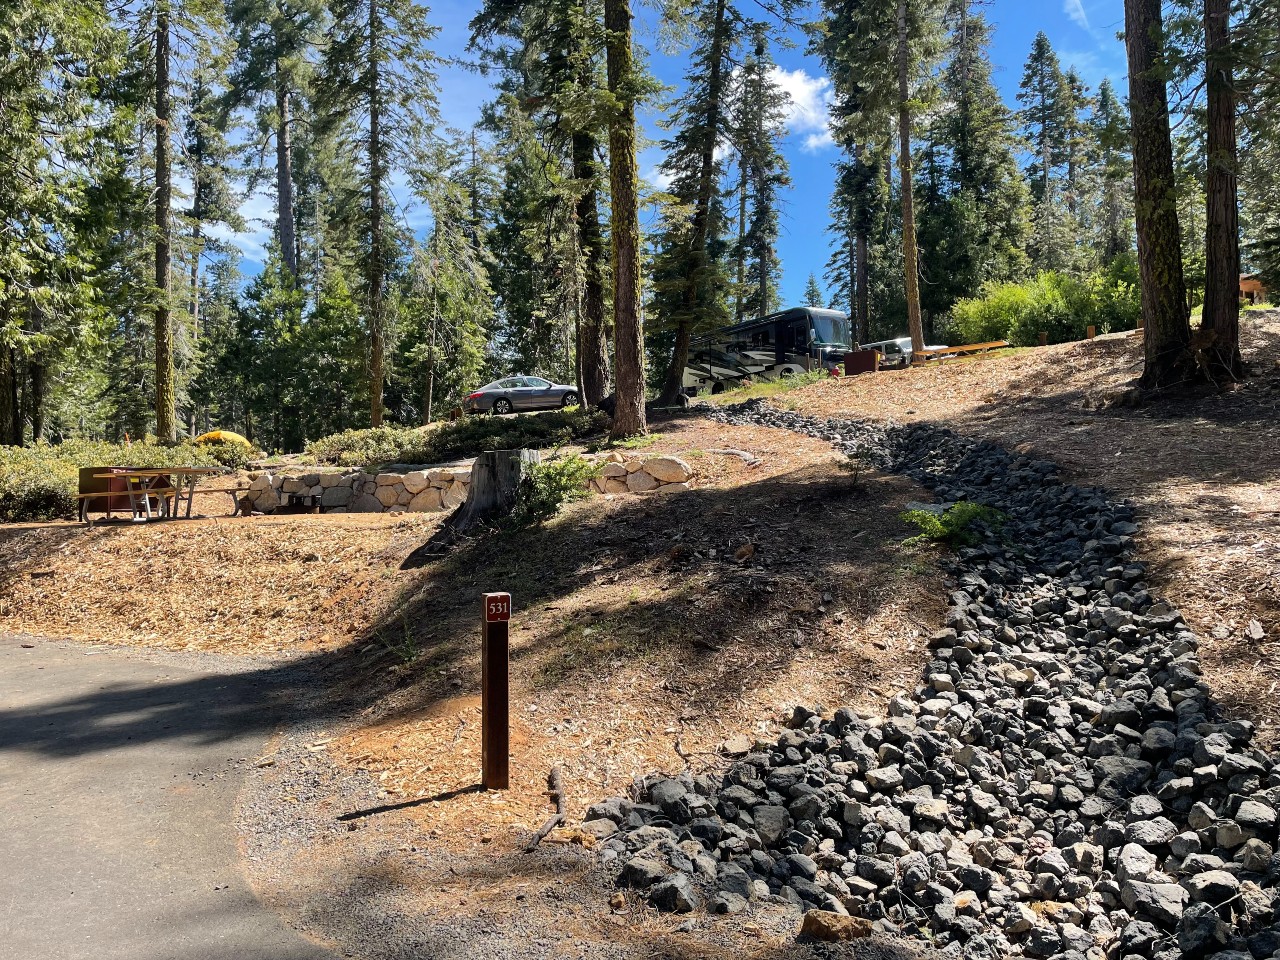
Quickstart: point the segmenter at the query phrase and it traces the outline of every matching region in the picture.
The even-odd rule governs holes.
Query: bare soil
[[[1253,376],[1225,390],[1206,388],[1132,405],[1132,389],[1143,364],[1138,335],[1112,335],[1089,341],[819,383],[775,398],[780,405],[817,415],[936,422],[1057,461],[1077,483],[1102,486],[1137,505],[1142,519],[1141,554],[1152,566],[1152,583],[1181,610],[1205,641],[1202,656],[1206,678],[1227,708],[1257,721],[1265,744],[1280,743],[1280,738],[1280,577],[1280,312],[1247,312],[1242,318],[1242,351]]]
[[[737,428],[689,416],[655,424],[655,437],[635,453],[676,453],[695,465],[696,488],[683,493],[589,498],[538,529],[480,537],[441,557],[424,549],[440,522],[433,516],[341,515],[217,519],[148,525],[33,525],[0,529],[0,614],[7,629],[67,634],[87,640],[254,654],[293,654],[356,711],[345,717],[311,706],[311,722],[262,759],[245,838],[258,888],[322,935],[357,944],[366,956],[527,956],[530,942],[548,956],[708,957],[792,955],[795,919],[780,910],[677,932],[680,922],[624,898],[614,909],[578,830],[558,829],[533,856],[520,849],[552,811],[543,790],[553,765],[564,773],[570,824],[597,798],[625,791],[634,776],[652,771],[717,770],[730,762],[719,748],[730,737],[776,737],[776,722],[793,703],[878,707],[918,680],[926,635],[939,621],[944,591],[932,549],[902,546],[912,532],[897,516],[920,491],[899,478],[849,473],[829,445],[779,430]],[[512,787],[501,794],[479,789],[479,594],[500,588],[512,592]],[[715,450],[740,449],[761,459],[757,467]],[[876,945],[859,949],[864,956],[898,955]]]

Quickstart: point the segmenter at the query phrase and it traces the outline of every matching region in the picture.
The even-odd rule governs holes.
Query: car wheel
[[[494,414],[499,415],[503,415],[511,413],[513,408],[511,402],[504,398],[500,398],[494,402],[493,409]]]
[[[579,403],[579,398],[577,394],[573,392],[566,392],[562,398],[561,404],[562,408],[566,408],[580,404]]]
[[[726,390],[724,383],[717,381],[711,386],[711,395],[717,395],[722,393]]]

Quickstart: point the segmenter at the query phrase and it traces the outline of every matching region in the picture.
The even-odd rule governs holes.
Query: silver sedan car
[[[540,377],[528,376],[513,376],[489,383],[468,396],[464,405],[467,413],[480,413],[491,412],[498,415],[527,410],[557,409],[576,405],[580,402],[577,387],[553,383]]]

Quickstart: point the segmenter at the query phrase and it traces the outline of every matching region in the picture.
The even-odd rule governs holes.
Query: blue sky
[[[833,178],[832,165],[840,156],[824,130],[829,84],[816,57],[806,54],[804,39],[788,30],[796,46],[776,51],[783,85],[792,99],[784,152],[790,166],[792,187],[783,194],[783,217],[779,251],[784,273],[782,291],[785,304],[799,303],[809,272],[821,275],[829,253],[826,212]],[[1064,66],[1075,66],[1092,91],[1104,77],[1110,77],[1122,95],[1126,92],[1124,48],[1116,36],[1123,24],[1122,5],[1116,0],[992,0],[983,10],[994,31],[991,49],[995,80],[1007,103],[1013,107],[1022,68],[1037,31],[1045,31]],[[490,80],[460,66],[447,66],[441,73],[441,119],[457,128],[468,129],[478,116],[481,104],[491,98]],[[476,9],[475,0],[442,0],[431,6],[430,20],[441,29],[435,46],[442,57],[467,59],[468,24]],[[638,44],[650,52],[649,67],[661,82],[679,88],[686,66],[684,54],[664,55],[657,52],[658,11],[636,1]],[[256,274],[263,244],[269,235],[270,197],[262,193],[247,201],[245,212],[256,224],[236,240],[245,252],[244,272]],[[640,155],[641,175],[653,178],[663,153],[654,145]],[[646,133],[656,140],[661,134],[656,124],[661,109],[653,104],[640,117]],[[397,199],[413,225],[422,223],[407,190],[399,190]]]

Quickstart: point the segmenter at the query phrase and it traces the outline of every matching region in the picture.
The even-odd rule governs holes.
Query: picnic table
[[[125,499],[135,523],[158,518],[174,519],[178,516],[182,501],[186,501],[184,517],[190,519],[196,484],[203,477],[220,472],[216,467],[181,467],[159,468],[100,467],[81,470],[81,490],[79,494],[81,519],[87,520],[89,510],[96,506],[110,515],[113,509],[123,507]],[[157,509],[153,513],[153,501]]]

